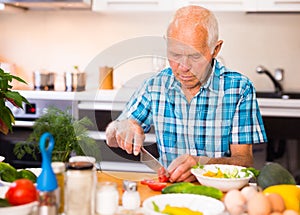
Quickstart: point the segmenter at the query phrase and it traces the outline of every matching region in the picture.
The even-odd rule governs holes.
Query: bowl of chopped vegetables
[[[233,165],[219,164],[209,164],[207,165],[198,165],[191,169],[192,174],[196,177],[200,184],[217,188],[224,192],[234,189],[239,189],[243,187],[248,184],[250,179],[255,176],[253,172],[254,168],[248,168],[240,166]]]

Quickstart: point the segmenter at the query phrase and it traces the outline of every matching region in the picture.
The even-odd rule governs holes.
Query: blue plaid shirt
[[[177,157],[183,154],[187,154],[212,157],[219,157],[230,156],[230,144],[254,144],[267,142],[266,134],[256,98],[255,90],[250,80],[241,74],[227,69],[222,64],[215,60],[213,71],[208,80],[201,88],[199,92],[195,95],[189,103],[186,99],[181,88],[181,84],[175,78],[170,67],[156,74],[145,82],[132,96],[125,109],[119,117],[119,119],[132,118],[138,121],[142,126],[146,134],[152,125],[154,126],[161,163],[166,167]]]

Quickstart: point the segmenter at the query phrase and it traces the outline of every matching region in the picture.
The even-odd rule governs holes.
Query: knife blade
[[[163,165],[150,153],[143,147],[141,147],[140,156],[140,161],[154,171],[160,175],[163,171],[164,173],[164,175],[169,176],[169,174],[165,169]]]

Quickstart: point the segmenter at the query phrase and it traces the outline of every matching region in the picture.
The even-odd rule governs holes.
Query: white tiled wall
[[[137,37],[148,36],[159,36],[163,35],[172,13],[163,12],[155,13],[101,13],[81,11],[30,11],[22,13],[14,14],[0,13],[0,61],[8,61],[16,64],[18,73],[28,81],[30,86],[32,79],[32,71],[36,69],[45,68],[58,73],[57,80],[57,87],[62,90],[63,72],[70,69],[74,65],[78,65],[82,70],[100,53],[117,43]],[[224,43],[220,56],[227,66],[240,71],[250,77],[255,84],[258,90],[272,90],[272,84],[266,76],[255,74],[255,67],[260,64],[264,65],[273,72],[275,68],[280,67],[285,69],[284,89],[300,91],[299,81],[300,77],[299,65],[300,47],[300,14],[249,14],[239,12],[235,13],[216,13],[220,24],[220,36]],[[116,87],[125,83],[133,77],[151,71],[151,59],[145,57],[124,62],[115,70],[114,83]],[[98,71],[91,75],[89,83],[98,79]],[[133,51],[140,47],[132,47]]]

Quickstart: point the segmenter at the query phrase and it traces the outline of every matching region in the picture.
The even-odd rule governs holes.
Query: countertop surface
[[[122,191],[123,193],[122,186],[123,180],[129,180],[138,182],[138,190],[140,194],[141,199],[141,203],[142,202],[149,197],[153,196],[154,195],[158,195],[162,193],[160,192],[151,190],[147,185],[143,185],[139,182],[144,179],[157,179],[157,174],[146,173],[132,172],[127,172],[107,171],[101,171],[103,172],[98,171],[97,176],[98,174],[98,182],[101,182],[108,181],[117,183],[117,185],[119,192],[119,196],[122,196]],[[121,203],[121,197],[120,199],[120,205]]]
[[[31,99],[68,100],[77,101],[79,109],[89,109],[122,110],[132,94],[135,89],[133,88],[121,88],[123,89],[105,90],[93,90],[77,92],[51,91],[18,91],[21,95],[30,100]],[[258,103],[260,107],[263,116],[291,117],[300,117],[300,99],[292,99],[258,98]]]

